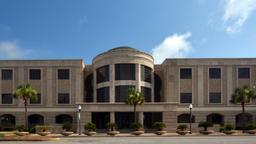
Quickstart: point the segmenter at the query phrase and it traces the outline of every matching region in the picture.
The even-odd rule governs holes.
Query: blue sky
[[[167,57],[171,58],[182,57],[196,58],[199,57],[256,57],[256,0],[168,0],[64,0],[0,0],[0,59],[36,59],[83,58],[86,64],[90,64],[92,59],[98,54],[114,47],[123,46],[130,46],[149,53],[153,55],[156,63],[160,63]]]

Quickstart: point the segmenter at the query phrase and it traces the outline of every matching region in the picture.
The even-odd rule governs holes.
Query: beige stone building
[[[17,125],[24,124],[24,108],[22,100],[13,99],[12,95],[19,84],[30,83],[38,92],[38,101],[30,101],[28,111],[28,122],[30,127],[40,124],[47,124],[56,127],[60,127],[62,123],[68,121],[77,124],[77,109],[78,105],[82,105],[81,116],[81,124],[88,122],[94,122],[99,130],[105,129],[108,122],[116,122],[120,129],[128,129],[134,119],[133,112],[133,107],[124,103],[128,94],[128,88],[133,87],[141,91],[145,98],[145,104],[138,107],[138,113],[139,121],[143,124],[145,129],[152,129],[152,124],[156,121],[161,121],[165,122],[169,131],[174,131],[179,123],[189,124],[189,104],[193,103],[193,110],[192,126],[195,131],[199,121],[208,121],[213,123],[216,130],[222,123],[230,123],[238,125],[241,123],[241,106],[229,103],[232,94],[235,88],[247,85],[253,88],[256,83],[256,59],[245,58],[229,59],[222,58],[214,59],[210,58],[202,59],[166,59],[161,65],[155,65],[153,57],[148,54],[129,47],[118,47],[98,55],[93,60],[92,65],[84,64],[83,60],[79,59],[75,60],[0,60],[0,109],[1,123],[2,127],[10,127]],[[246,105],[246,122],[252,122],[256,121],[255,101],[252,101]]]

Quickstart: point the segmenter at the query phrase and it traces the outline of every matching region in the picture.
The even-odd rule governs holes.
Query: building
[[[30,101],[28,111],[28,118],[29,126],[32,127],[38,124],[48,124],[59,128],[63,122],[69,121],[76,125],[77,121],[77,109],[78,105],[82,105],[81,118],[82,125],[91,121],[96,124],[98,129],[105,129],[108,122],[116,122],[120,129],[127,129],[134,119],[132,106],[124,104],[129,88],[133,87],[140,90],[145,97],[145,104],[142,106],[138,106],[138,113],[139,121],[143,124],[145,129],[150,129],[155,121],[161,121],[165,122],[169,131],[174,131],[179,123],[189,123],[189,111],[188,104],[193,103],[193,111],[192,126],[195,130],[199,121],[208,121],[214,123],[216,129],[223,123],[230,123],[239,125],[241,122],[241,109],[240,105],[231,104],[229,101],[235,88],[247,85],[253,88],[256,83],[256,59],[252,58],[222,58],[214,59],[210,58],[202,59],[166,59],[161,65],[155,65],[152,56],[148,54],[129,47],[118,47],[98,55],[93,60],[92,65],[85,65],[82,59],[72,60],[4,60],[0,61],[0,107],[1,125],[5,127],[24,124],[24,108],[22,100],[13,99],[12,95],[18,85],[25,83],[30,83],[38,92],[39,99],[36,101]],[[251,122],[256,121],[255,101],[251,101],[246,108],[246,121]]]

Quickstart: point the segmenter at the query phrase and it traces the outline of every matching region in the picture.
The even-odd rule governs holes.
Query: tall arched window
[[[190,114],[183,114],[179,115],[177,119],[178,123],[190,123]],[[195,123],[195,117],[196,116],[192,115],[192,123]]]
[[[214,113],[210,114],[207,116],[207,122],[214,124],[223,124],[224,123],[223,118],[224,117],[220,114]]]

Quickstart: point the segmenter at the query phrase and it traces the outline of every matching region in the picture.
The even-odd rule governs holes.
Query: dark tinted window
[[[107,125],[106,124],[110,122],[110,113],[108,112],[92,112],[92,118],[91,116],[92,121],[96,126],[97,129],[107,129]]]
[[[96,70],[97,76],[97,83],[106,82],[104,81],[109,81],[109,65],[101,67]]]
[[[58,96],[58,104],[69,104],[70,100],[69,97],[69,93],[59,93]]]
[[[98,88],[97,91],[97,102],[109,102],[109,87],[104,87],[102,88]]]
[[[68,80],[69,78],[69,69],[58,69],[58,79],[61,80]]]
[[[250,78],[250,69],[248,68],[239,68],[238,71],[238,78],[242,78],[242,79],[246,78]]]
[[[151,102],[151,88],[145,87],[141,87],[141,92],[145,100],[145,102]]]
[[[180,69],[180,78],[183,79],[191,79],[192,77],[192,69],[190,68],[184,68]]]
[[[37,99],[30,99],[30,104],[41,104],[41,94],[38,94],[37,97]]]
[[[161,96],[162,82],[160,77],[156,74],[154,74],[154,102],[160,102],[161,100]]]
[[[179,115],[177,119],[178,123],[190,123],[190,119],[190,114],[182,114],[180,115]],[[192,120],[191,118],[192,121],[191,122],[194,123],[195,123],[195,116],[192,116]]]
[[[220,79],[221,77],[221,69],[219,68],[210,68],[209,71],[209,78],[212,79]]]
[[[56,115],[55,122],[59,124],[68,123],[66,122],[71,123],[73,122],[73,120],[72,116],[65,114],[61,114],[57,116]]]
[[[13,78],[13,71],[10,69],[3,69],[2,72],[2,80],[12,80]]]
[[[221,103],[221,93],[219,92],[211,92],[209,95],[209,103]]]
[[[41,78],[41,70],[39,69],[30,69],[29,72],[29,76],[30,80],[40,80]]]
[[[207,116],[207,122],[214,124],[223,124],[223,116],[219,114],[211,114]]]
[[[89,74],[86,78],[84,82],[84,88],[85,86],[84,91],[85,89],[84,94],[85,94],[84,97],[84,102],[93,102],[93,74]]]
[[[151,83],[151,81],[152,69],[149,67],[142,65],[141,66],[141,81],[145,81]]]
[[[115,101],[118,102],[125,102],[128,96],[128,92],[130,88],[136,88],[133,86],[116,86],[115,89]]]
[[[12,104],[13,102],[13,98],[12,94],[2,94],[2,104]]]
[[[181,93],[180,96],[180,103],[192,103],[192,93]]]
[[[115,80],[135,80],[135,64],[115,64]]]

